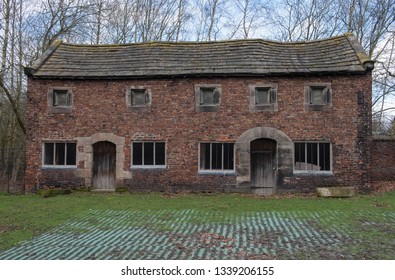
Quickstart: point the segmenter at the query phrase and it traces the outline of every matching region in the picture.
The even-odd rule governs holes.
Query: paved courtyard
[[[342,218],[338,211],[305,212],[270,212],[248,213],[224,219],[217,213],[200,212],[195,210],[172,211],[168,210],[158,211],[107,211],[91,210],[50,231],[20,245],[0,253],[0,259],[169,259],[345,259],[362,258],[353,253],[349,246],[357,246],[361,241],[350,235],[346,225],[331,227],[331,221]],[[371,215],[379,215],[391,225],[395,225],[395,212],[375,213]],[[395,252],[395,237],[394,226],[389,226],[388,233],[394,236],[392,243],[382,244],[386,249]],[[362,222],[361,227],[376,225]],[[360,212],[361,217],[367,214]]]

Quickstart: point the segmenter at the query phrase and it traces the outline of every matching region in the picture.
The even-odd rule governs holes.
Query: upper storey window
[[[278,111],[277,98],[277,88],[278,88],[277,84],[258,84],[249,86],[250,98],[250,106],[249,106],[251,111]]]
[[[324,110],[328,109],[332,107],[332,93],[331,84],[329,83],[319,83],[315,84],[306,84],[305,87],[305,109],[308,111],[317,111]]]
[[[73,97],[72,90],[69,88],[54,88],[49,91],[48,96],[48,101],[50,109],[52,113],[66,113],[71,112],[73,103]]]
[[[149,87],[140,86],[138,87],[133,87],[127,90],[126,98],[127,106],[133,110],[136,111],[145,111],[150,109],[151,103],[151,91]]]
[[[196,110],[199,112],[214,112],[219,111],[221,99],[221,86],[216,84],[202,84],[200,85],[195,85]]]
[[[146,89],[132,89],[131,91],[131,95],[132,103],[131,101],[132,106],[136,107],[141,106],[147,106],[149,103],[149,97],[148,93]]]

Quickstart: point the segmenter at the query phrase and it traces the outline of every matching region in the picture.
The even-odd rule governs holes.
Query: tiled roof
[[[346,34],[328,39],[304,42],[284,43],[257,39],[209,42],[183,42],[175,43],[167,42],[141,43],[122,45],[75,45],[57,41],[31,66],[25,68],[25,74],[39,78],[126,78],[180,76],[227,76],[250,75],[255,76],[339,73],[361,73],[373,68],[373,63],[352,34]]]

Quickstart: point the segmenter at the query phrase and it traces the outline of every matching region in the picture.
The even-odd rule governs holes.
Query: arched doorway
[[[271,139],[264,138],[260,138],[255,140],[250,143],[251,167],[250,169],[251,173],[251,188],[259,188],[258,194],[269,195],[275,193],[276,181],[276,177],[277,165],[276,154],[277,142]]]
[[[116,163],[116,145],[110,142],[106,141],[101,141],[93,144],[93,180],[92,184],[94,189],[107,190],[115,190]]]
[[[236,148],[236,188],[240,191],[251,192],[256,194],[267,195],[280,192],[289,188],[289,180],[293,175],[293,142],[285,133],[275,128],[269,127],[255,127],[244,132],[237,138],[235,146]],[[272,173],[266,174],[275,179],[267,179],[262,172],[269,171],[269,167],[259,170],[252,170],[252,166],[263,166],[266,161],[268,166],[272,162]],[[274,186],[265,190],[265,186],[270,186],[272,181],[274,181]],[[269,182],[266,184],[260,183],[260,179],[256,176],[263,178],[263,182]]]

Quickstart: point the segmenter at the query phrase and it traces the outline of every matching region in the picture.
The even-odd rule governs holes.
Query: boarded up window
[[[71,106],[71,92],[70,94],[68,90],[53,90],[53,95],[52,99],[53,103],[52,102],[53,107],[66,107]]]
[[[331,160],[330,143],[317,143],[305,142],[303,143],[295,143],[294,149],[295,153],[294,155],[295,163],[294,161],[295,170],[304,171],[331,171]]]
[[[132,166],[165,166],[165,142],[134,142],[132,146]]]
[[[323,105],[327,104],[330,100],[328,99],[330,98],[329,93],[329,89],[325,87],[316,87],[312,86],[310,90],[310,104],[317,105]]]
[[[274,83],[272,84],[252,84],[248,86],[250,99],[249,106],[250,111],[268,111],[270,112],[278,110],[277,97],[277,93],[278,85]]]
[[[200,170],[234,170],[234,143],[200,143]]]
[[[69,165],[73,166],[76,165],[76,143],[45,143],[44,146],[44,165],[58,165],[60,166]]]
[[[274,97],[275,91],[270,88],[257,87],[255,90],[255,104],[258,105],[267,105],[275,102],[275,95]]]
[[[200,96],[200,105],[215,105],[219,104],[219,91],[215,88],[201,88],[200,91],[201,95]]]
[[[132,106],[145,106],[148,104],[149,100],[149,98],[148,93],[146,89],[132,89],[131,92],[131,102]]]
[[[331,83],[316,83],[312,84],[305,84],[305,101],[304,103],[306,111],[315,111],[330,110],[332,107],[332,92]]]
[[[220,84],[195,84],[194,87],[195,94],[196,110],[198,112],[217,112],[220,110],[221,96],[222,92]]]

